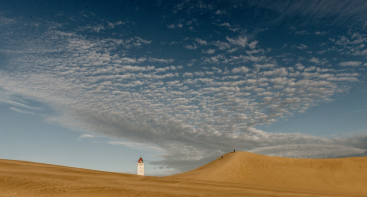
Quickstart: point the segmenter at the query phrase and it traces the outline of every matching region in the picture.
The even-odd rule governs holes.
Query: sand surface
[[[367,158],[321,159],[294,159],[264,156],[245,152],[227,153],[222,160],[221,157],[195,170],[176,175],[165,177],[154,177],[97,171],[53,165],[21,161],[7,160],[0,160],[0,197],[8,197],[12,196],[27,197],[57,196],[84,197],[104,196],[108,197],[121,196],[238,196],[265,197],[286,197],[355,196],[367,196]]]
[[[171,176],[177,178],[238,183],[242,184],[283,189],[308,191],[317,192],[323,192],[346,193],[352,194],[367,195],[367,157],[342,158],[332,159],[301,159],[278,157],[274,157],[245,152],[236,152],[234,153],[229,153],[209,163],[194,170],[177,175]]]

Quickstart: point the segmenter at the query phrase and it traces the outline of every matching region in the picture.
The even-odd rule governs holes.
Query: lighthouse
[[[141,175],[144,176],[144,165],[142,157],[140,157],[139,161],[138,159],[137,168],[137,175]]]

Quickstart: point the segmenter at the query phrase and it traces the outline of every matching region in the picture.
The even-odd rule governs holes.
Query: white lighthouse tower
[[[144,176],[144,166],[143,159],[140,157],[139,161],[138,159],[137,168],[137,175],[141,175]]]

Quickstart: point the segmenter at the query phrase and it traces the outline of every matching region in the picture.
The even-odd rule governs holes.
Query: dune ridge
[[[235,151],[224,155],[209,163],[191,171],[171,176],[176,178],[225,182],[284,189],[318,192],[328,192],[339,193],[360,194],[367,195],[367,157],[336,158],[334,159],[302,159],[267,156],[246,152],[239,152]]]
[[[69,197],[101,197],[107,196],[111,197],[124,196],[148,196],[152,197],[165,196],[220,196],[283,197],[316,197],[367,196],[367,175],[365,167],[367,163],[367,158],[324,159],[320,160],[308,159],[295,159],[265,156],[244,152],[237,152],[227,154],[203,166],[191,171],[175,175],[164,177],[141,176],[130,174],[107,172],[32,162],[0,159],[0,197],[33,197],[46,196]]]

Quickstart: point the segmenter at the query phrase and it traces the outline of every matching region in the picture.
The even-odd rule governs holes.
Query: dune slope
[[[351,158],[323,159],[300,159],[266,156],[245,152],[237,152],[233,153],[229,153],[209,163],[194,170],[187,172],[171,176],[177,178],[235,183],[272,188],[280,188],[289,190],[321,192],[327,192],[351,194],[367,195],[367,157]]]
[[[280,197],[319,197],[366,196],[366,170],[363,169],[366,163],[366,158],[352,158],[332,160],[320,160],[316,162],[312,160],[302,160],[262,156],[254,154],[237,152],[224,155],[224,159],[220,158],[195,170],[172,176],[162,177],[139,176],[130,174],[106,172],[46,164],[22,161],[6,160],[0,159],[0,197],[37,197],[41,196],[74,197],[94,197],[143,196],[156,197],[161,196],[218,196]]]

